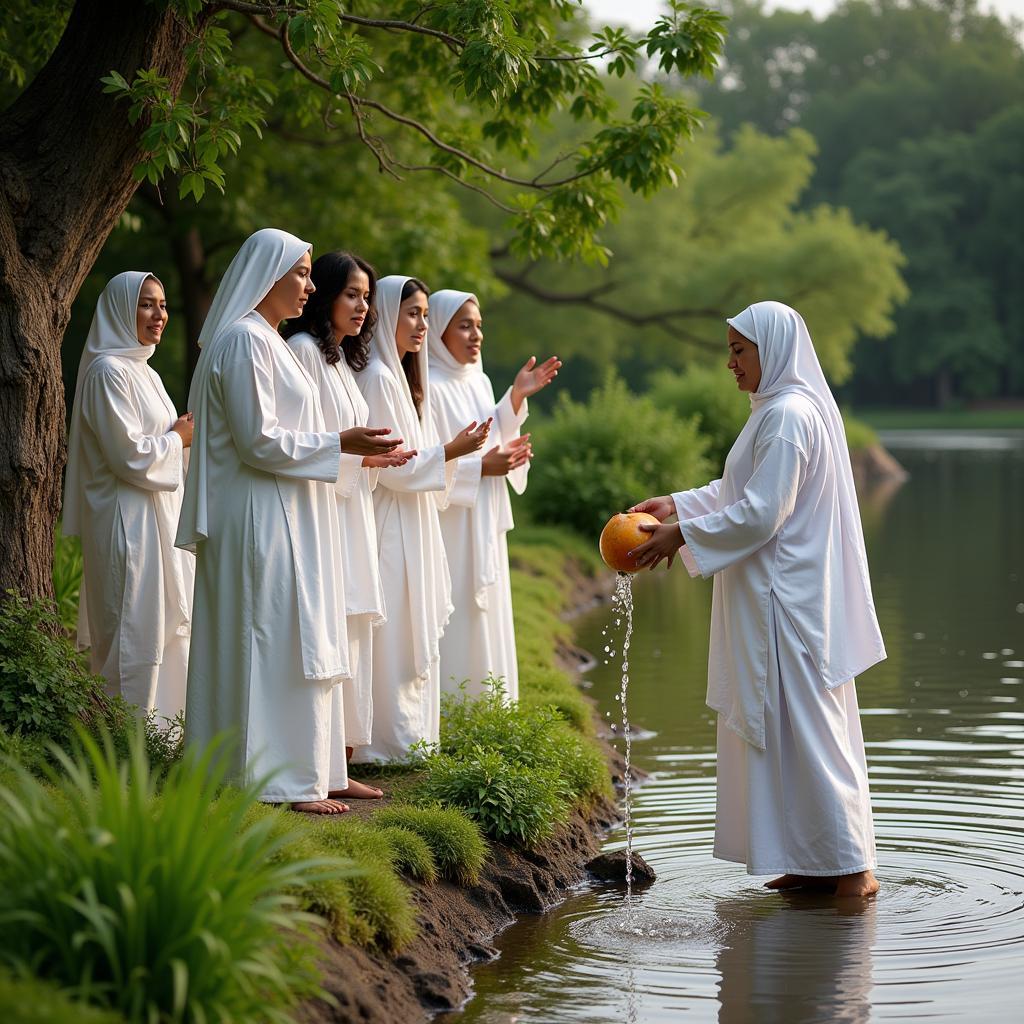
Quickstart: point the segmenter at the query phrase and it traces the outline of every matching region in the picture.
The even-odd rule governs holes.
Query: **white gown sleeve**
[[[672,494],[671,497],[675,506],[677,518],[681,521],[696,518],[716,511],[721,480],[717,479],[710,482],[706,486]]]
[[[795,443],[777,436],[764,441],[755,451],[753,472],[744,489],[743,498],[721,509],[702,516],[679,521],[688,552],[701,576],[707,578],[753,554],[777,534],[793,511],[806,464],[806,456]]]
[[[524,398],[518,413],[513,410],[511,399],[511,386],[497,404],[495,410],[495,424],[498,428],[501,444],[505,445],[520,436],[522,426],[528,415],[528,401]],[[525,492],[528,478],[529,462],[507,474],[506,481],[515,493],[520,494]]]
[[[144,432],[126,372],[110,365],[88,375],[84,385],[82,408],[84,418],[97,438],[104,457],[113,473],[120,479],[134,486],[151,491],[175,491],[181,486],[183,475],[183,449],[181,436],[173,430],[159,435],[149,435]]]
[[[281,428],[277,415],[273,378],[272,357],[264,340],[252,334],[238,336],[234,347],[227,355],[221,370],[221,385],[228,425],[241,459],[253,468],[280,476],[333,483],[338,479],[341,457],[340,438],[338,432],[309,432]]]
[[[419,451],[417,455],[402,466],[390,467],[380,471],[377,485],[399,492],[415,493],[446,490],[449,484],[445,469],[445,455],[443,445],[436,445]],[[372,426],[391,426],[393,431],[400,418],[397,413],[398,397],[382,377],[376,377],[364,393],[369,409],[368,423]],[[405,445],[409,446],[409,438],[404,438]]]

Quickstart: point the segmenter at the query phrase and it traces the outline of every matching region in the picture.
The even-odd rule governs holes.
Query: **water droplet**
[[[1014,649],[1005,648],[1000,651],[1000,655],[1006,657],[1011,656],[1015,653]]]
[[[1017,613],[1024,614],[1024,602],[1017,604],[1016,609]]]
[[[966,689],[964,689],[959,691],[959,696],[962,698],[966,698],[970,692]]]
[[[916,733],[921,733],[922,731],[922,727],[918,726],[915,730]]]
[[[920,632],[916,632],[912,635],[914,640],[921,640],[925,638],[925,634]]]
[[[998,656],[996,652],[984,652],[981,657],[986,660],[995,660]]]

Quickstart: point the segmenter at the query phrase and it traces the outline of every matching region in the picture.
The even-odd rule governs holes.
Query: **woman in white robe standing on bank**
[[[197,553],[194,634],[189,668],[186,741],[203,747],[224,729],[235,733],[234,774],[251,779],[273,773],[259,799],[314,813],[338,813],[348,808],[329,794],[347,788],[343,729],[332,714],[333,687],[350,675],[345,625],[343,552],[332,488],[339,479],[343,451],[374,455],[396,443],[362,427],[346,432],[327,430],[314,384],[276,329],[281,320],[298,315],[312,290],[310,244],[282,231],[262,228],[245,241],[224,275],[199,338],[202,348],[189,395],[197,426],[176,543]]]
[[[433,422],[425,343],[428,319],[427,287],[414,278],[386,276],[377,283],[377,318],[371,341],[371,361],[357,379],[369,408],[370,422],[390,422],[416,454],[406,465],[382,472],[373,494],[378,540],[378,553],[387,617],[375,636],[373,670],[373,731],[370,745],[355,751],[354,762],[403,760],[417,742],[435,743],[439,740],[440,708],[439,643],[451,611],[450,579],[437,514],[459,482],[461,457],[481,449],[488,436],[489,422],[471,422],[447,443],[441,444]]]
[[[369,341],[376,318],[374,307],[376,275],[368,263],[350,254],[332,251],[315,259],[311,277],[316,288],[300,317],[288,323],[282,333],[317,387],[327,427],[338,431],[368,424],[369,409],[357,385],[355,373],[365,369],[369,356]],[[374,628],[384,621],[385,605],[377,554],[377,537],[372,497],[379,470],[404,464],[411,455],[398,452],[381,456],[343,455],[335,493],[345,560],[345,594],[351,678],[335,689],[334,702],[342,701],[347,753],[351,759],[355,749],[370,746],[373,717],[372,682]],[[381,798],[383,791],[350,778],[347,790],[336,795],[346,798]]]
[[[486,692],[485,679],[500,680],[507,699],[518,699],[518,675],[506,533],[514,526],[508,486],[520,495],[525,491],[531,451],[528,437],[519,433],[528,413],[527,399],[552,381],[562,363],[554,356],[539,367],[531,356],[499,402],[495,402],[493,388],[482,364],[483,325],[478,299],[471,293],[442,289],[430,295],[428,349],[433,414],[439,434],[448,435],[468,420],[493,420],[487,453],[465,456],[459,463],[464,485],[454,489],[440,518],[452,584],[453,611],[440,645],[441,690],[455,693],[463,683],[467,694],[474,697]]]
[[[80,363],[70,425],[62,527],[65,536],[81,536],[83,560],[78,629],[78,648],[90,648],[91,669],[105,678],[110,692],[139,707],[139,712],[173,720],[184,708],[191,616],[194,558],[174,548],[174,536],[181,504],[186,450],[193,439],[192,416],[178,415],[157,373],[148,366],[168,320],[165,294],[160,280],[145,272],[127,272],[115,276],[101,293]]]
[[[707,705],[719,713],[715,857],[746,864],[749,874],[781,874],[768,888],[826,887],[839,896],[870,896],[877,891],[875,848],[866,761],[853,678],[886,657],[873,603],[861,523],[842,418],[826,382],[804,321],[796,311],[778,302],[758,302],[728,321],[729,366],[740,389],[750,393],[751,415],[728,455],[722,478],[702,488],[651,499],[633,508],[656,515],[663,525],[640,527],[653,537],[635,550],[639,564],[651,567],[679,551],[690,574],[714,579]],[[675,513],[678,523],[664,524]]]

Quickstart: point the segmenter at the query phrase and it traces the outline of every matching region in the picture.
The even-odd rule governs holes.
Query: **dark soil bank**
[[[519,914],[543,912],[562,900],[568,889],[585,879],[585,865],[599,850],[599,835],[619,819],[617,807],[604,800],[585,813],[577,811],[557,835],[534,850],[517,850],[494,842],[478,885],[465,888],[444,882],[412,885],[420,936],[393,956],[371,954],[356,946],[343,946],[332,940],[324,949],[322,986],[338,1000],[335,1008],[323,1002],[306,1005],[295,1019],[307,1024],[417,1024],[439,1011],[457,1008],[470,996],[469,966],[494,955],[487,943]]]

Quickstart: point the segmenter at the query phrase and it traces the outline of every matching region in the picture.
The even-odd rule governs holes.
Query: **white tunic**
[[[146,364],[155,347],[141,345],[135,336],[135,310],[146,272],[132,272],[113,278],[101,297],[82,360],[73,409],[63,521],[64,534],[81,536],[83,559],[77,642],[80,649],[90,648],[91,669],[106,678],[109,690],[145,712],[155,711],[162,718],[173,718],[184,709],[194,566],[192,555],[174,549],[173,538],[181,502],[184,459],[181,436],[170,429],[178,415],[157,374]]]
[[[496,445],[503,447],[518,437],[528,412],[525,399],[518,413],[513,410],[510,388],[496,404],[491,383],[479,363],[462,366],[451,355],[441,337],[456,312],[467,300],[477,301],[472,294],[445,290],[430,295],[429,352],[433,410],[438,434],[450,438],[470,422],[494,419],[483,451],[459,459],[458,478],[440,520],[452,583],[453,612],[440,645],[441,689],[454,693],[465,682],[465,692],[473,697],[487,691],[484,682],[489,676],[502,681],[508,699],[518,699],[518,674],[506,534],[514,526],[508,487],[522,494],[527,484],[527,464],[504,477],[481,476],[482,455]]]
[[[444,450],[432,425],[425,351],[418,353],[425,391],[420,420],[397,356],[395,335],[401,292],[407,277],[388,276],[378,282],[377,296],[378,318],[371,344],[373,358],[357,379],[368,406],[369,423],[389,427],[419,454],[402,466],[381,473],[373,497],[378,539],[378,554],[387,618],[375,634],[373,666],[373,732],[370,745],[354,752],[353,762],[391,761],[406,758],[412,745],[422,740],[435,744],[439,738],[440,710],[439,643],[451,612],[451,585],[438,518],[438,506],[444,504],[458,474],[451,463],[446,467]]]
[[[335,495],[345,563],[345,598],[351,679],[338,688],[335,698],[344,701],[345,734],[348,746],[360,747],[370,744],[373,716],[372,689],[373,627],[383,622],[385,606],[377,553],[377,537],[372,496],[379,472],[363,469],[361,456],[343,453]],[[303,332],[289,338],[288,343],[317,387],[327,429],[341,431],[368,424],[368,408],[344,355],[334,366],[327,363],[314,336]]]
[[[187,741],[206,746],[221,730],[232,730],[239,744],[234,757],[235,770],[250,777],[276,772],[261,792],[264,802],[323,800],[329,790],[346,788],[343,724],[332,719],[332,685],[349,675],[342,552],[336,505],[330,486],[338,479],[341,460],[339,433],[326,430],[314,385],[285,342],[259,314],[252,312],[221,332],[203,352],[192,388],[203,474],[193,477],[197,463],[194,456],[187,487],[196,489],[179,526],[178,544],[197,547],[196,604],[186,723]]]
[[[800,315],[780,303],[759,303],[728,322],[758,345],[763,373],[750,417],[728,456],[721,481],[672,496],[685,544],[680,552],[690,574],[715,577],[709,657],[708,705],[719,712],[719,799],[716,851],[723,858],[744,861],[752,872],[784,871],[812,875],[845,875],[875,866],[865,758],[852,679],[886,656],[872,602],[856,497],[840,418]]]

